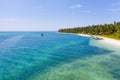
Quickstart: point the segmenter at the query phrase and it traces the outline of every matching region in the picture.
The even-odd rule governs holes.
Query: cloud
[[[91,11],[89,10],[82,10],[79,12],[84,13],[91,13]]]
[[[18,20],[15,18],[0,18],[0,22],[14,22]]]
[[[116,2],[114,3],[113,3],[109,6],[112,7],[108,9],[108,11],[113,12],[120,12],[120,2]]]
[[[80,8],[83,6],[79,4],[75,4],[75,5],[70,6],[71,9]]]
[[[113,8],[109,9],[109,11],[114,12],[120,12],[120,8]]]

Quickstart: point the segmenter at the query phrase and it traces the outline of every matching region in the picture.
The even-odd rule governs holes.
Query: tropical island
[[[113,22],[115,23],[107,24],[103,24],[95,25],[91,25],[80,27],[69,28],[63,29],[59,29],[58,32],[65,33],[73,33],[78,34],[93,35],[97,35],[109,38],[120,40],[120,22]]]

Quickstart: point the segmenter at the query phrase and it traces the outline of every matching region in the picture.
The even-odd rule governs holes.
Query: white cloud
[[[109,11],[114,12],[120,12],[120,8],[113,8],[109,9]]]
[[[69,7],[73,9],[77,8],[81,8],[83,6],[79,4],[76,4]]]
[[[18,20],[15,18],[0,18],[0,22],[14,22]]]
[[[79,12],[86,13],[91,13],[91,11],[89,10],[82,10]]]
[[[120,12],[120,2],[116,2],[114,3],[113,3],[109,6],[112,7],[108,9],[108,11],[113,12]]]

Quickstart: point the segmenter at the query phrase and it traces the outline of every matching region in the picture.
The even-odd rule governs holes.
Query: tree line
[[[83,34],[97,35],[107,36],[113,38],[115,38],[120,39],[120,22],[113,22],[115,23],[107,24],[102,24],[96,25],[92,25],[81,27],[68,28],[64,29],[60,29],[58,30],[59,32],[68,33],[76,33],[80,34],[78,33]]]

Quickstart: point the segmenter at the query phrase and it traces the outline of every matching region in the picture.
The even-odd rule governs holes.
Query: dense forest
[[[68,33],[76,33],[80,34],[78,33],[83,34],[97,35],[99,35],[111,38],[120,39],[120,22],[115,22],[110,24],[106,24],[92,25],[91,26],[89,25],[90,26],[78,27],[63,29],[59,29],[59,32]]]

